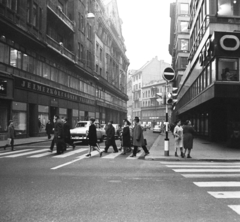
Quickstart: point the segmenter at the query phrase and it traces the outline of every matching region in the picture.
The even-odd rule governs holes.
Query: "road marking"
[[[59,156],[55,156],[52,158],[64,158],[72,155],[86,151],[88,149],[79,149],[77,150],[71,151],[63,154],[57,155]]]
[[[240,205],[228,205],[228,207],[229,207],[238,214],[240,215]]]
[[[240,172],[240,169],[173,169],[173,171],[178,172]]]
[[[215,163],[211,162],[178,162],[172,161],[174,162],[160,162],[161,164],[166,165],[240,165],[240,162],[233,162],[229,163],[225,162],[223,163],[213,162]]]
[[[201,187],[240,187],[240,182],[232,181],[215,181],[213,182],[193,182],[196,186]]]
[[[130,157],[132,154],[127,157],[126,159],[131,160],[135,160],[141,157],[144,152],[145,151],[140,151],[142,152],[137,153],[136,157]]]
[[[39,154],[27,157],[28,158],[38,158],[46,156],[54,155],[54,153],[48,151],[48,152],[41,154]]]
[[[3,157],[6,158],[15,158],[16,157],[23,156],[36,153],[44,152],[49,149],[42,149],[40,150],[34,151],[22,153],[13,155],[5,156]]]
[[[222,199],[231,198],[240,198],[240,191],[219,191],[217,192],[208,192],[209,194],[216,198],[224,198]]]
[[[85,156],[87,155],[85,154],[83,155],[82,155],[78,157],[76,157],[78,158],[74,160],[58,166],[51,168],[51,170],[55,170],[71,164],[81,160],[84,159],[89,158]],[[99,152],[95,151],[93,151],[92,153],[91,151],[91,156],[94,156],[99,155]]]
[[[205,166],[195,165],[197,166],[193,165],[195,166],[191,165],[180,165],[182,166],[178,165],[165,165],[170,168],[170,167],[175,168],[240,168],[240,165],[225,165],[227,166],[219,165],[205,165],[207,166],[203,165]]]
[[[105,159],[113,159],[120,155],[122,153],[120,152],[116,153],[112,153],[103,157]]]
[[[188,178],[219,178],[230,177],[234,178],[236,177],[240,177],[240,174],[181,174],[183,177]]]
[[[14,151],[10,151],[3,153],[1,153],[0,156],[6,155],[19,153],[32,150],[33,149],[26,149],[22,150]]]

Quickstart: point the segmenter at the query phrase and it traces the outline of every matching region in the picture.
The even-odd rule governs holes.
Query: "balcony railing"
[[[74,53],[65,48],[63,45],[61,45],[49,36],[47,34],[47,44],[51,47],[55,49],[55,51],[57,51],[65,56],[69,59],[74,62],[75,61],[75,57]]]
[[[59,18],[73,31],[74,31],[74,25],[73,21],[70,20],[66,14],[62,11],[61,7],[60,7],[50,0],[48,0],[47,3],[48,8]]]

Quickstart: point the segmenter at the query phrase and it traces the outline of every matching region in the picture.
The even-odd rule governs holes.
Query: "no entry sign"
[[[166,68],[165,68],[163,73],[163,77],[165,81],[170,82],[174,80],[175,76],[175,72],[173,68],[172,67],[168,67]]]

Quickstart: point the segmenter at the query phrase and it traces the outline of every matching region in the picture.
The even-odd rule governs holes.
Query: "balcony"
[[[63,12],[61,7],[55,4],[53,1],[49,0],[47,2],[47,7],[52,13],[53,14],[63,22],[70,30],[74,32],[74,22],[70,20],[68,16]]]
[[[48,47],[52,48],[54,50],[60,54],[61,54],[73,62],[75,62],[75,57],[74,53],[65,48],[65,47],[57,42],[49,36],[47,34],[47,38],[46,39]]]

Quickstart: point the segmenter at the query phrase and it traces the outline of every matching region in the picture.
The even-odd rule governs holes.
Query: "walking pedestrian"
[[[141,125],[139,123],[139,117],[135,117],[134,121],[135,123],[134,127],[133,128],[133,143],[134,149],[132,155],[129,157],[136,157],[137,151],[138,151],[138,147],[142,147],[145,153],[146,156],[147,154],[148,156],[149,152],[147,148],[144,140],[143,131]]]
[[[110,146],[112,146],[114,150],[114,153],[117,153],[118,151],[115,141],[115,129],[112,124],[113,124],[113,121],[109,121],[108,124],[108,125],[106,129],[106,137],[107,135],[105,150],[104,152],[107,153]]]
[[[122,155],[126,155],[127,149],[127,148],[131,147],[130,132],[130,128],[128,127],[132,124],[126,119],[125,118],[124,123],[122,130],[122,146],[123,148]]]
[[[14,148],[15,129],[14,128],[13,122],[11,119],[9,122],[8,130],[7,128],[7,133],[8,143],[5,145],[4,150],[9,146],[11,146],[12,151],[16,150]]]
[[[185,125],[183,127],[183,146],[185,150],[184,155],[185,157],[187,150],[188,152],[187,158],[191,158],[190,154],[193,147],[193,140],[195,131],[191,124],[191,121],[189,120],[187,120]]]
[[[49,140],[50,138],[51,140],[51,136],[53,129],[52,123],[50,121],[49,119],[46,125],[46,128],[45,129]]]
[[[65,150],[66,150],[68,145],[72,146],[73,150],[75,149],[75,145],[71,139],[70,126],[67,121],[69,120],[66,118],[62,121],[65,121],[63,122],[64,126],[63,124],[64,132],[64,140]]]
[[[97,133],[95,123],[94,125],[95,120],[96,119],[92,118],[90,120],[91,123],[89,127],[88,135],[87,138],[88,136],[89,146],[89,153],[85,156],[89,157],[91,156],[91,152],[95,147],[98,152],[99,152],[101,158],[102,156],[102,152],[101,152],[97,143]]]
[[[184,157],[183,150],[183,129],[181,125],[181,120],[177,120],[176,122],[176,126],[174,127],[173,136],[174,134],[175,144],[175,156],[178,157],[177,151],[178,153],[178,147],[180,150],[182,159]]]

